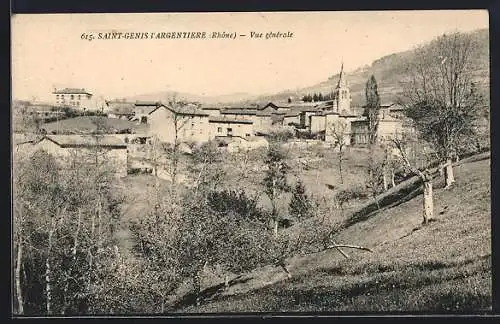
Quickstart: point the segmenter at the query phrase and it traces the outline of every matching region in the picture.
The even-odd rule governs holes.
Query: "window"
[[[194,128],[195,124],[193,123],[191,123],[191,127]]]
[[[81,95],[78,95],[78,100],[81,100]]]
[[[250,137],[250,134],[248,133],[245,134],[246,137]]]
[[[71,95],[70,98],[72,100],[74,100],[74,95]]]
[[[221,133],[222,131],[222,127],[218,127],[217,130],[218,133]]]
[[[77,106],[80,106],[80,102],[78,101],[76,102]]]
[[[227,128],[227,134],[228,136],[232,136],[232,128]]]
[[[59,95],[56,95],[56,98],[59,99]]]
[[[64,95],[61,95],[61,98],[64,99]]]

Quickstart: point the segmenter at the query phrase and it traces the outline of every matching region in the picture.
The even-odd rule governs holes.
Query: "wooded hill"
[[[400,82],[403,79],[407,63],[415,54],[415,49],[407,51],[391,54],[374,61],[370,66],[367,65],[359,68],[352,72],[347,71],[347,77],[351,92],[353,106],[362,106],[365,102],[364,91],[366,82],[372,74],[376,77],[382,101],[387,102],[394,101],[401,89]],[[483,29],[472,32],[473,37],[477,43],[477,52],[473,59],[474,70],[476,71],[477,80],[483,84],[483,89],[487,94],[489,91],[489,33],[487,29]],[[294,91],[284,91],[278,94],[262,96],[254,99],[254,101],[262,102],[275,101],[285,101],[290,97],[299,99],[308,94],[321,93],[325,95],[331,92],[338,80],[340,74],[333,75],[323,82]],[[428,46],[428,43],[422,46]]]

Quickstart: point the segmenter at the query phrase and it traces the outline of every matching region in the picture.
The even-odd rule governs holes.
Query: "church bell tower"
[[[333,108],[334,111],[341,114],[346,114],[344,113],[351,114],[351,109],[350,105],[351,103],[351,97],[347,81],[345,74],[343,70],[343,63],[342,61],[340,73],[339,80],[336,87],[334,91]]]

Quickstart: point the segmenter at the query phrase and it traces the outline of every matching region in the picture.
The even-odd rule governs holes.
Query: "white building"
[[[107,136],[71,135],[46,135],[39,139],[28,143],[23,143],[19,145],[20,149],[27,153],[33,152],[41,149],[52,155],[66,167],[71,167],[71,163],[95,163],[96,158],[99,162],[112,168],[117,176],[122,177],[127,176],[127,145],[121,140],[113,136]]]
[[[191,142],[200,143],[209,141],[212,129],[209,123],[209,115],[193,106],[189,106],[180,108],[175,108],[161,104],[149,113],[147,121],[150,126],[150,131],[151,135],[155,136],[162,142],[173,143],[177,140],[179,142]]]
[[[65,88],[57,90],[56,89],[52,92],[54,101],[57,106],[71,107],[79,110],[86,111],[96,111],[102,109],[93,98],[92,94],[83,88]]]

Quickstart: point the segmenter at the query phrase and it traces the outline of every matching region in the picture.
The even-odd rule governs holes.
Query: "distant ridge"
[[[390,102],[395,100],[400,89],[399,83],[403,76],[406,60],[411,58],[414,54],[416,50],[409,50],[401,52],[390,54],[373,61],[371,65],[366,65],[347,73],[347,77],[351,92],[353,106],[360,106],[364,104],[364,91],[365,83],[372,74],[376,77],[379,87],[379,92],[383,102]],[[205,96],[179,92],[169,91],[144,94],[127,98],[129,100],[144,100],[167,101],[176,93],[178,99],[194,102],[198,102],[207,105],[232,105],[237,104],[248,105],[252,103],[264,104],[270,101],[283,102],[290,98],[299,99],[306,94],[320,93],[327,94],[331,92],[338,79],[338,72],[329,78],[317,84],[295,90],[286,90],[275,94],[255,96],[243,92],[218,96]],[[470,33],[476,39],[478,46],[478,54],[474,59],[473,63],[475,68],[478,80],[488,83],[489,77],[489,33],[488,29],[480,29]]]

